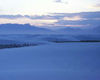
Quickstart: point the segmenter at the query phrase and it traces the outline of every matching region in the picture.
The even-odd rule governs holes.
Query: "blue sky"
[[[16,23],[23,24],[28,23],[32,25],[41,26],[88,26],[92,23],[89,18],[91,15],[91,17],[94,16],[94,18],[92,18],[97,24],[97,21],[100,21],[100,17],[95,16],[97,15],[100,16],[100,0],[0,0],[0,24],[9,23]],[[83,13],[79,14],[81,12],[88,12],[88,15],[87,13]],[[87,17],[83,16],[87,14]],[[84,25],[82,21],[86,22],[84,23]],[[98,10],[98,14],[96,13]],[[93,12],[95,13],[92,13]]]

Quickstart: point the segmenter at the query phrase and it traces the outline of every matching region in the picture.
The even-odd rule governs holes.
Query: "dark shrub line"
[[[51,42],[60,43],[69,43],[82,42],[100,42],[99,40],[83,40],[79,41],[53,41]]]
[[[26,43],[22,44],[0,44],[0,49],[9,48],[15,48],[28,46],[37,46],[38,44]]]

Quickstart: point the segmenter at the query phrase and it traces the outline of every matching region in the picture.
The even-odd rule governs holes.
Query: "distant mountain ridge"
[[[32,26],[29,24],[0,24],[0,34],[27,34],[38,33],[42,33],[51,32],[49,29],[37,27],[36,26]]]
[[[56,34],[77,34],[75,35],[82,34],[100,34],[100,26],[96,27],[89,27],[85,28],[81,27],[65,27],[54,29],[40,27],[28,24],[0,24],[0,34],[47,34],[51,33]]]

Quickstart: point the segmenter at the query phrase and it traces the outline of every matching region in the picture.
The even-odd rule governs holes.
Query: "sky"
[[[74,21],[87,20],[86,18],[82,18],[84,17],[79,15],[74,15],[74,13],[87,12],[97,12],[97,10],[99,14],[100,8],[100,0],[0,0],[0,24],[5,23],[18,23],[23,24],[28,23],[32,25],[41,26],[65,26],[65,24],[59,25],[58,22],[63,18],[59,19],[58,20],[59,16],[64,16],[63,19],[65,21]],[[75,16],[68,16],[68,13],[72,14]],[[52,18],[51,16],[56,16],[56,18]],[[83,26],[82,25],[77,25],[79,24],[75,25],[76,26]],[[67,26],[72,26],[70,25],[72,24],[68,24]],[[74,24],[72,25],[73,27],[74,25]],[[13,16],[13,20],[12,18]],[[88,23],[87,25],[89,25]],[[7,18],[8,17],[10,18]]]
[[[0,0],[0,14],[14,14],[29,15],[42,15],[50,13],[69,13],[78,12],[82,12],[86,11],[84,12],[91,11],[99,11],[100,9],[100,0]]]

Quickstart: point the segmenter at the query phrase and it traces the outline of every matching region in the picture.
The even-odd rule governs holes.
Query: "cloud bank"
[[[32,16],[28,15],[0,15],[0,24],[12,23],[25,24],[29,23],[29,24],[37,26],[52,27],[58,27],[56,26],[61,27],[89,27],[96,26],[100,26],[100,13],[99,11],[97,12],[89,12],[73,13],[53,13],[46,15],[39,16],[37,15]]]

